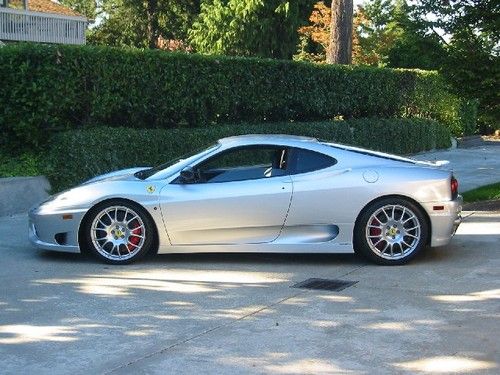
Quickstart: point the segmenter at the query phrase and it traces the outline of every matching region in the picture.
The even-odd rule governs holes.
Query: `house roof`
[[[71,16],[84,17],[83,15],[75,11],[68,7],[61,4],[56,1],[52,0],[28,0],[28,10],[36,12],[48,13],[64,15]],[[8,4],[13,5],[17,8],[22,7],[22,0],[10,0]]]

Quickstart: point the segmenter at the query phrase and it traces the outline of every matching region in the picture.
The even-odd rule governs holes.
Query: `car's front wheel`
[[[108,263],[115,264],[126,264],[138,260],[147,254],[152,249],[154,242],[154,226],[152,220],[142,207],[130,202],[113,201],[102,204],[95,207],[90,211],[84,224],[85,242],[90,252],[98,258]]]
[[[358,253],[379,264],[388,265],[398,265],[406,263],[417,255],[426,245],[428,234],[428,227],[427,222],[420,208],[405,199],[397,198],[386,198],[371,204],[362,213],[356,225],[354,236],[354,245]]]

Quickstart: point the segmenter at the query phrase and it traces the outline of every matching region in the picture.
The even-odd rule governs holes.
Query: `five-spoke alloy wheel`
[[[86,242],[92,253],[101,259],[109,263],[118,264],[122,264],[129,263],[138,259],[145,255],[152,247],[154,235],[152,221],[140,206],[127,202],[118,202],[110,202],[94,207],[88,216],[85,225],[85,229]]]
[[[400,198],[386,198],[373,203],[364,210],[357,223],[355,230],[354,247],[363,255],[379,264],[394,265],[406,263],[418,253],[426,244],[428,233],[428,225],[420,209],[410,202]]]

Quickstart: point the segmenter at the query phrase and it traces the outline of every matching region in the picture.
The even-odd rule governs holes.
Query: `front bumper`
[[[29,240],[34,247],[41,249],[64,252],[80,253],[78,241],[78,231],[82,218],[87,210],[68,210],[53,212],[48,212],[40,206],[29,211]],[[68,218],[70,214],[71,219]]]
[[[450,242],[462,220],[461,214],[463,202],[463,198],[459,195],[455,200],[444,202],[432,202],[423,204],[423,205],[429,216],[431,224],[431,237],[430,246],[435,247],[447,245]]]

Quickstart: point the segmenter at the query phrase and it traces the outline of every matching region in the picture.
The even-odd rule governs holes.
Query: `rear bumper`
[[[423,204],[424,208],[427,212],[431,223],[431,235],[430,246],[435,247],[447,245],[451,240],[462,221],[461,213],[463,202],[463,198],[459,195],[455,200],[443,202],[432,202]]]

